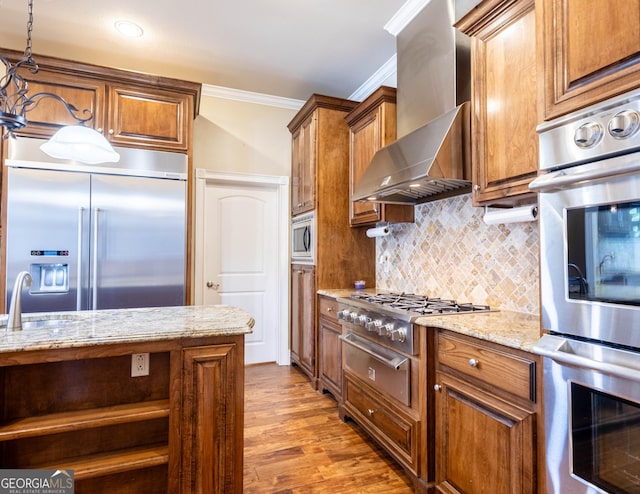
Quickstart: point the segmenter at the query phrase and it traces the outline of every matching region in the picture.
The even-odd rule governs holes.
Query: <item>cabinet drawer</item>
[[[345,396],[345,407],[355,420],[387,449],[398,460],[415,472],[417,471],[417,445],[418,423],[398,410],[386,406],[367,392],[364,387],[352,382],[348,377],[345,381],[346,385]]]
[[[438,338],[438,366],[446,366],[465,375],[482,380],[490,387],[500,389],[519,397],[535,402],[535,361],[509,352],[508,347],[501,350],[484,345],[478,339],[478,343],[447,334],[439,333]]]
[[[319,314],[320,316],[328,318],[337,322],[338,321],[337,317],[338,305],[337,300],[333,298],[323,296],[319,296]]]

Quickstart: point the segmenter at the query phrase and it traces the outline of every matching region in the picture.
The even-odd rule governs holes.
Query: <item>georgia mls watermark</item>
[[[25,469],[0,469],[0,494],[74,494],[74,475],[73,470],[47,470]]]

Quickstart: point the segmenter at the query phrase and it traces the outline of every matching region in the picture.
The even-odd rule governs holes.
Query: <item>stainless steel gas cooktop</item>
[[[436,315],[452,314],[476,312],[488,312],[492,310],[488,305],[480,305],[467,302],[463,303],[450,299],[442,299],[422,295],[399,293],[375,293],[377,294],[355,292],[348,298],[339,299],[342,303],[367,310],[373,310],[379,313],[383,313],[389,316],[409,322],[413,322],[418,317]]]

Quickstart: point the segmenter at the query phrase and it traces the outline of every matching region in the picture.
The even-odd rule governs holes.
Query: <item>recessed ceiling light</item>
[[[124,20],[119,20],[114,23],[114,26],[117,31],[124,36],[129,37],[141,37],[143,34],[143,30],[140,26],[133,22]]]

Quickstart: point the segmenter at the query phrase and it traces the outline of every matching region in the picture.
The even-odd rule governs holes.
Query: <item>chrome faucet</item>
[[[14,284],[7,321],[7,330],[14,331],[18,331],[22,330],[22,317],[21,300],[23,285],[31,286],[32,278],[30,274],[26,271],[22,271],[18,275]]]

